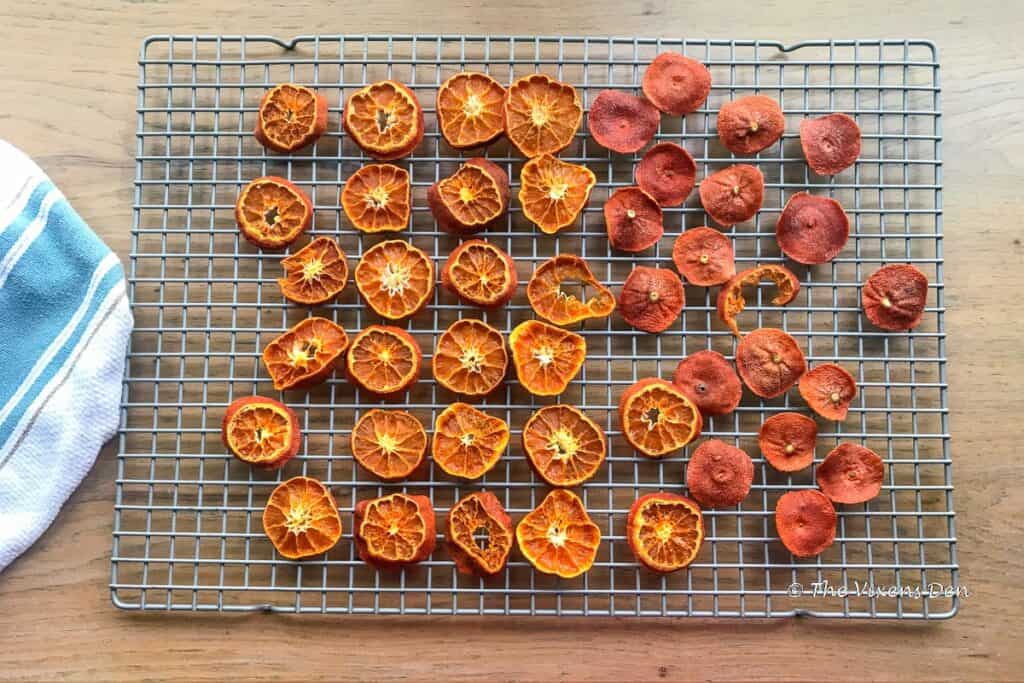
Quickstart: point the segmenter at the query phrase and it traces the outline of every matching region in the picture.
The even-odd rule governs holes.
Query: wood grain
[[[707,679],[859,679],[1014,679],[1024,671],[1024,651],[1017,645],[1024,608],[1015,582],[1022,574],[1018,445],[1024,394],[1016,385],[1023,370],[1016,294],[1023,284],[1024,248],[1020,229],[1024,115],[1019,91],[1024,61],[1024,10],[1018,5],[985,0],[939,5],[924,0],[797,3],[783,1],[701,7],[651,0],[633,3],[605,0],[582,3],[437,3],[385,0],[368,3],[150,1],[78,2],[0,2],[0,89],[7,94],[0,116],[0,134],[35,157],[81,213],[119,254],[127,254],[131,218],[137,53],[142,36],[161,32],[199,33],[429,32],[653,35],[707,37],[764,37],[788,42],[820,37],[913,36],[937,41],[943,66],[946,293],[959,561],[970,595],[956,619],[936,624],[840,623],[815,621],[713,622],[693,620],[401,619],[129,614],[112,609],[107,590],[115,465],[113,449],[105,448],[96,467],[40,542],[0,577],[0,679],[66,678],[111,680],[340,677],[370,679]]]

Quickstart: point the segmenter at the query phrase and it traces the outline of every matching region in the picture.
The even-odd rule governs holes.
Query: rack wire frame
[[[123,385],[110,588],[114,605],[124,609],[375,614],[442,614],[945,618],[956,614],[960,600],[953,505],[943,313],[940,71],[936,47],[923,40],[810,41],[788,46],[774,41],[492,36],[302,36],[286,41],[266,36],[161,36],[144,39],[139,62],[135,187],[129,289],[136,321]],[[517,520],[548,492],[528,466],[519,444],[522,424],[543,403],[510,382],[481,404],[512,427],[512,443],[499,465],[477,482],[452,480],[428,462],[421,476],[400,484],[382,484],[354,465],[347,445],[351,426],[375,402],[338,376],[310,391],[281,397],[300,415],[304,431],[301,453],[278,474],[259,473],[231,459],[219,441],[220,416],[231,399],[255,393],[276,396],[258,357],[264,343],[311,312],[284,301],[276,285],[282,254],[258,251],[239,237],[231,211],[238,192],[250,178],[271,173],[291,178],[310,193],[317,213],[311,234],[337,237],[353,263],[378,239],[352,230],[337,203],[346,176],[369,159],[348,139],[339,122],[341,104],[354,89],[385,77],[404,81],[416,92],[427,114],[427,137],[403,164],[412,174],[415,211],[405,236],[441,262],[458,241],[437,229],[425,205],[426,187],[455,170],[464,155],[443,142],[432,114],[436,87],[459,70],[485,70],[503,82],[539,70],[576,85],[586,107],[604,87],[638,93],[643,70],[655,53],[680,51],[708,64],[714,79],[707,105],[685,118],[663,117],[656,141],[674,140],[693,153],[701,176],[735,161],[716,139],[715,114],[724,100],[760,92],[779,99],[788,121],[784,140],[750,159],[766,176],[765,205],[754,220],[725,230],[735,244],[738,266],[783,261],[771,228],[788,195],[805,190],[836,197],[851,215],[851,241],[830,265],[794,268],[803,285],[798,299],[783,309],[772,307],[767,286],[760,287],[742,315],[742,327],[780,326],[796,337],[812,363],[835,361],[852,370],[861,390],[846,422],[821,422],[815,466],[840,439],[865,444],[883,455],[887,473],[880,497],[863,505],[840,506],[836,543],[818,558],[796,559],[778,541],[773,522],[774,502],[785,491],[814,485],[814,469],[786,476],[769,468],[757,450],[756,432],[763,419],[783,410],[807,411],[795,391],[766,402],[746,394],[737,412],[708,420],[703,434],[735,443],[754,457],[756,478],[748,499],[735,508],[706,510],[707,540],[696,562],[686,570],[660,577],[638,566],[624,538],[626,510],[636,496],[660,489],[682,492],[690,449],[656,461],[637,456],[623,440],[614,410],[622,390],[640,376],[669,376],[680,357],[709,347],[733,358],[735,340],[715,318],[711,290],[686,286],[687,306],[677,326],[660,335],[638,334],[616,316],[583,324],[589,359],[560,401],[581,405],[609,435],[609,458],[596,477],[577,489],[604,536],[593,571],[562,581],[536,572],[514,551],[507,572],[486,581],[456,573],[442,542],[429,560],[400,572],[376,572],[359,561],[352,544],[351,513],[356,500],[398,490],[427,494],[441,521],[453,502],[470,491],[491,490]],[[551,238],[533,229],[514,200],[506,226],[481,235],[515,255],[522,283],[537,264],[559,251],[583,254],[604,284],[616,290],[635,263],[671,267],[671,243],[683,229],[708,222],[694,192],[683,207],[665,211],[666,236],[655,248],[634,256],[609,250],[601,214],[602,202],[614,188],[631,184],[636,155],[612,155],[586,136],[586,121],[563,157],[594,169],[599,182],[578,225]],[[322,557],[296,563],[279,558],[261,531],[261,507],[277,482],[300,473],[325,480],[338,500],[346,530],[340,543]],[[330,128],[317,144],[290,156],[266,152],[250,135],[258,102],[265,88],[282,81],[300,82],[324,92],[330,103]],[[914,263],[930,277],[930,295],[924,324],[908,334],[881,333],[860,315],[860,283],[878,266],[893,261]],[[805,165],[796,133],[800,119],[834,111],[850,112],[863,130],[863,151],[855,166],[832,178],[817,177]],[[406,324],[429,358],[436,337],[458,317],[481,317],[505,332],[532,316],[522,288],[502,311],[482,313],[437,288],[431,304]],[[429,425],[454,397],[425,374],[399,402]],[[350,284],[335,303],[315,309],[353,332],[377,320]],[[509,172],[515,197],[523,158],[501,141],[485,153]]]

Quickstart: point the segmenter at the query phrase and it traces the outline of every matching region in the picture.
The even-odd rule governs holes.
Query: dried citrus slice
[[[481,477],[495,466],[505,451],[510,439],[509,426],[501,419],[487,414],[466,403],[457,402],[448,406],[436,419],[432,447],[432,456],[436,464],[449,475],[466,479],[475,479]]]
[[[569,145],[581,123],[583,110],[579,96],[573,87],[542,74],[536,73],[516,80],[507,90],[504,102],[505,130],[510,140],[526,157],[535,157],[542,154],[555,154]]]
[[[606,440],[602,429],[577,408],[569,405],[553,405],[543,407],[533,414],[523,428],[523,446],[531,466],[544,481],[553,486],[569,487],[578,485],[593,477],[605,459],[607,448]]]
[[[423,461],[427,446],[427,435],[422,424],[416,417],[405,411],[373,409],[361,416],[351,431],[350,444],[354,459],[363,467],[381,479],[388,481],[402,480],[410,476]]]
[[[633,502],[627,517],[627,540],[638,561],[653,571],[664,573],[676,571],[689,565],[696,559],[705,537],[705,529],[702,512],[697,503],[681,495],[665,492],[657,492],[644,495]]]
[[[555,489],[549,493],[539,505],[524,516],[516,528],[517,543],[525,558],[539,571],[568,579],[581,575],[593,566],[601,538],[600,529],[591,519],[578,496],[566,489]]]
[[[775,523],[781,541],[792,554],[798,557],[812,557],[818,555],[833,544],[836,532],[836,511],[831,501],[819,491],[810,489],[785,492],[778,500],[775,512]]]
[[[701,415],[695,404],[675,386],[658,378],[647,378],[638,381],[625,390],[620,400],[618,409],[623,435],[632,446],[647,456],[659,457],[683,447],[699,435],[702,427]]]
[[[581,335],[535,320],[528,320],[516,326],[509,335],[509,343],[519,383],[530,393],[540,396],[553,396],[563,392],[582,367],[586,356],[586,341]]]
[[[463,242],[451,252],[441,271],[441,283],[465,302],[487,308],[495,308],[505,305],[514,295],[519,282],[514,262],[507,252],[488,242],[476,238]]]
[[[650,333],[659,333],[667,329],[676,321],[685,305],[685,294],[682,282],[675,273],[667,269],[655,268],[644,266],[636,266],[627,277],[619,296],[618,305],[624,320],[635,329]]]
[[[891,264],[883,267],[869,276],[862,289],[862,306],[869,321],[875,326],[888,331],[905,331],[915,328],[920,324],[926,305],[928,286],[927,277],[919,270],[910,264]]]
[[[762,205],[764,192],[764,178],[762,173],[757,167],[745,164],[737,164],[705,177],[699,187],[699,193],[702,204],[707,214],[714,220],[724,226],[730,226],[753,218]]]
[[[729,414],[739,405],[742,395],[742,385],[732,365],[720,354],[711,350],[705,350],[689,355],[678,363],[671,382],[692,400],[703,416]]]
[[[596,183],[596,177],[586,166],[569,163],[548,154],[542,154],[526,162],[521,170],[519,197],[525,217],[535,224],[546,234],[553,234],[573,224],[588,202],[591,191]]]
[[[662,207],[681,206],[694,188],[696,181],[696,165],[691,155],[682,147],[672,142],[662,142],[651,147],[636,166],[634,174],[636,185],[652,197]]]
[[[310,387],[323,381],[332,373],[350,342],[345,331],[331,320],[320,317],[310,317],[300,322],[267,344],[262,353],[262,359],[277,391]]]
[[[778,289],[778,294],[772,298],[771,303],[779,306],[788,304],[795,298],[800,288],[800,283],[792,272],[782,265],[766,264],[742,271],[731,278],[720,290],[716,302],[716,306],[719,319],[727,324],[736,337],[742,336],[735,318],[745,308],[746,302],[742,292],[744,286],[756,285],[763,280],[771,280]]]
[[[321,554],[335,546],[342,534],[342,523],[335,500],[327,487],[318,480],[301,475],[280,483],[272,492],[263,511],[262,522],[264,531],[280,555],[288,559],[297,560]]]
[[[802,148],[809,167],[818,175],[835,175],[852,165],[860,155],[861,147],[861,132],[855,120],[844,113],[834,113],[818,118],[807,118],[802,121],[800,127],[800,139]]]
[[[568,254],[559,254],[537,267],[527,284],[527,297],[534,311],[543,318],[558,325],[570,325],[587,319],[606,317],[615,309],[616,303],[613,293],[598,281],[583,258]],[[589,296],[581,292],[582,299],[575,294],[563,290],[563,286],[570,283],[592,289],[593,293]]]
[[[823,493],[834,502],[848,504],[863,503],[876,497],[880,492],[885,472],[884,464],[881,458],[871,449],[852,443],[841,443],[827,455],[816,471],[816,480]]]
[[[495,495],[490,492],[478,492],[467,495],[452,506],[446,520],[446,536],[449,549],[457,569],[462,573],[488,577],[498,574],[505,568],[513,543],[513,527],[511,519]]]
[[[407,170],[391,164],[366,164],[349,176],[341,193],[340,202],[347,216],[355,228],[365,233],[394,232],[403,230],[409,223],[412,202],[410,177]]]
[[[346,102],[342,116],[344,128],[360,148],[376,159],[391,160],[403,157],[412,152],[424,136],[424,121],[423,110],[414,93],[406,86],[395,81],[385,80],[368,85],[352,94]]]
[[[805,468],[813,462],[818,430],[816,422],[808,416],[792,412],[784,412],[772,416],[763,423],[759,431],[758,441],[761,452],[767,462],[780,472],[794,472]]]
[[[801,377],[799,383],[799,392],[812,410],[828,420],[845,420],[851,403],[857,395],[857,384],[855,378],[844,368],[832,362],[819,365]]]
[[[706,100],[710,92],[711,84],[711,76],[706,66],[698,61],[677,53],[660,53],[646,69],[642,79],[642,88],[646,97],[662,112],[677,116],[696,111]]]
[[[634,253],[642,251],[656,244],[664,234],[663,216],[661,208],[653,198],[638,187],[626,187],[615,190],[606,202],[603,209],[609,242],[615,249]]]
[[[346,367],[349,377],[359,386],[375,395],[382,396],[394,395],[405,390],[419,379],[422,362],[422,353],[417,342],[407,331],[391,326],[371,325],[356,335],[346,359]]]
[[[277,279],[283,295],[288,299],[296,303],[307,305],[321,304],[331,300],[343,290],[347,282],[348,270],[346,256],[336,241],[327,237],[319,237],[295,253],[283,259],[281,263],[286,277]]]
[[[793,337],[780,330],[772,328],[760,328],[751,332],[741,339],[737,347],[736,362],[739,375],[747,386],[755,394],[763,398],[773,398],[784,393],[797,382],[806,370],[806,361],[803,353]]]
[[[653,138],[660,124],[660,115],[658,110],[647,100],[622,91],[605,89],[599,92],[591,104],[588,119],[589,131],[596,142],[607,149],[623,154],[636,152],[650,142]]]
[[[228,407],[223,417],[221,431],[223,443],[228,450],[241,461],[254,466],[269,469],[278,469],[296,455],[300,447],[302,438],[298,419],[294,412],[282,403],[273,399],[259,396],[250,396],[234,400]]]
[[[489,75],[478,72],[462,72],[452,76],[442,83],[438,90],[436,103],[438,123],[442,134],[450,146],[459,149],[467,149],[488,144],[505,132],[505,123],[503,105],[506,93],[505,88]]]
[[[726,283],[735,273],[734,253],[731,240],[726,236],[716,230],[703,226],[688,229],[679,235],[674,244],[672,258],[681,275],[691,284],[698,286],[711,286]]]
[[[508,208],[510,190],[508,176],[502,168],[490,160],[477,157],[468,159],[453,175],[438,181],[431,185],[427,193],[428,204],[439,226],[450,233],[462,235],[476,233],[494,224],[504,216]]]
[[[840,203],[831,198],[798,192],[788,200],[776,224],[776,239],[781,249],[787,256],[800,263],[811,265],[825,263],[836,257],[841,251],[849,237],[849,220]]]
[[[692,495],[703,507],[710,508],[735,506],[748,496],[753,479],[754,471],[753,461],[744,451],[717,439],[708,439],[698,446],[692,455],[686,469],[687,487]]]
[[[289,245],[311,226],[313,215],[313,204],[307,195],[296,185],[284,178],[273,176],[264,176],[253,180],[243,188],[236,202],[235,213],[236,222],[243,237],[253,244],[264,249],[281,249]]]
[[[393,493],[382,497],[359,501],[354,508],[354,538],[359,556],[365,563],[378,568],[398,568],[425,560],[434,550],[436,543],[436,518],[430,501],[426,496],[401,493]]]
[[[421,250],[405,240],[388,240],[376,244],[364,253],[354,272],[355,283],[359,291],[373,310],[381,316],[390,320],[399,320],[413,315],[424,308],[433,293],[435,276],[433,260]]]
[[[485,396],[501,385],[507,372],[508,360],[504,339],[499,331],[482,321],[475,319],[461,319],[456,321],[438,338],[432,360],[434,378],[444,387],[456,393],[471,396]]]
[[[291,83],[285,83],[273,87],[265,93],[259,105],[254,135],[262,145],[278,152],[292,152],[313,143],[326,131],[328,114],[328,104],[324,96],[307,87]]]
[[[725,147],[736,154],[747,155],[755,154],[765,149],[781,139],[785,126],[785,118],[778,102],[771,98],[761,95],[753,95],[738,98],[722,105],[717,118],[717,129],[719,137]]]

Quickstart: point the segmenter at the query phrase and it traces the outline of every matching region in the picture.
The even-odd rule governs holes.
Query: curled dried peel
[[[533,510],[525,515],[516,528],[517,543],[524,556],[539,571],[568,579],[581,575],[593,566],[601,538],[600,528],[591,520],[580,498],[567,489],[555,489]]]
[[[265,533],[280,554],[287,559],[302,559],[323,553],[331,549],[342,536],[342,524],[335,500],[326,486],[315,479],[299,476],[281,483],[272,492],[263,511],[262,524]]]
[[[516,80],[507,90],[504,103],[505,127],[509,139],[527,158],[545,154],[555,154],[570,144],[582,121],[583,109],[579,96],[573,87],[542,74],[537,73]]]
[[[264,176],[253,180],[243,188],[236,202],[235,211],[236,222],[242,235],[251,243],[263,249],[281,249],[289,245],[311,226],[313,214],[313,204],[307,195],[297,186],[285,178],[274,176]]]
[[[422,353],[417,342],[407,331],[391,326],[371,325],[363,330],[354,338],[346,360],[346,367],[349,377],[360,387],[378,396],[390,396],[405,390],[418,380],[422,363]]]
[[[374,311],[388,320],[398,320],[414,315],[426,305],[433,293],[435,276],[433,260],[417,247],[403,240],[388,240],[375,245],[365,252],[356,267],[354,277],[357,288]]]
[[[345,129],[361,149],[379,160],[392,160],[405,156],[413,151],[424,136],[424,122],[423,111],[414,93],[406,86],[398,82],[385,80],[368,85],[352,94],[346,102],[342,116]]]
[[[292,83],[276,85],[265,93],[259,105],[254,136],[264,146],[279,152],[292,152],[313,143],[327,130],[328,105],[326,98],[310,88]]]
[[[559,325],[568,325],[588,319],[608,316],[616,308],[615,298],[611,291],[599,282],[582,257],[566,254],[559,254],[540,265],[534,272],[527,285],[527,296],[534,311],[546,320]],[[562,285],[571,281],[594,289],[593,294],[582,300],[574,294],[563,291]]]
[[[432,361],[434,378],[444,387],[454,392],[471,396],[485,396],[502,384],[507,371],[508,357],[503,337],[499,331],[478,319],[462,319],[453,323],[438,339]]]
[[[596,176],[585,166],[563,161],[549,154],[542,154],[525,162],[521,172],[518,197],[525,216],[547,234],[553,234],[573,224],[588,202],[591,191],[596,183]]]
[[[427,435],[419,420],[406,411],[373,409],[362,416],[351,430],[350,445],[354,459],[363,467],[385,481],[397,481],[410,476],[424,460],[427,444]]]
[[[513,527],[511,519],[495,495],[489,491],[470,494],[458,501],[450,510],[446,520],[446,534],[449,550],[458,570],[465,574],[474,574],[486,577],[496,575],[505,568],[513,543]]]
[[[683,447],[699,435],[702,427],[701,415],[695,404],[677,388],[669,383],[657,378],[647,378],[634,383],[623,394],[619,403],[619,414],[623,435],[632,446],[645,455],[652,457],[659,457]]]
[[[522,386],[532,394],[540,396],[553,396],[563,392],[582,367],[586,356],[586,341],[581,335],[535,320],[528,320],[515,327],[508,338],[518,379]]]
[[[504,106],[506,91],[495,79],[486,74],[478,72],[462,72],[452,76],[439,86],[437,97],[437,115],[441,133],[450,145],[458,149],[464,149],[485,145],[500,136],[505,131]]]
[[[473,239],[461,243],[449,256],[442,269],[441,276],[442,285],[467,302],[481,307],[494,308],[505,305],[514,295],[519,282],[514,262],[506,252],[493,244],[479,239]]]
[[[287,406],[273,399],[259,396],[238,398],[229,405],[222,420],[222,440],[226,448],[241,461],[254,466],[269,469],[278,469],[296,455],[301,445],[301,432],[297,416]]]
[[[437,417],[432,445],[432,456],[436,464],[449,475],[466,479],[477,479],[494,467],[506,450],[510,437],[509,427],[504,421],[465,403],[456,402],[450,405]]]
[[[366,164],[351,175],[346,182],[340,197],[340,202],[348,218],[357,229],[365,233],[393,232],[403,230],[409,223],[412,205],[410,176],[407,170],[391,164]]]
[[[603,431],[581,411],[570,405],[544,406],[534,413],[523,428],[523,446],[532,467],[542,479],[552,486],[575,486],[591,478],[604,462],[607,446]]]
[[[267,344],[262,354],[262,359],[272,379],[275,389],[282,391],[290,389],[309,387],[322,381],[334,371],[335,365],[350,343],[344,330],[332,321],[321,317],[311,317],[302,321]]]
[[[664,573],[672,572],[686,567],[696,559],[705,536],[705,529],[701,510],[697,503],[681,495],[664,492],[646,494],[634,501],[628,514],[626,536],[630,546],[639,561],[653,571]]]
[[[755,285],[764,280],[769,280],[775,284],[778,289],[776,296],[772,298],[771,303],[780,306],[790,303],[796,296],[800,288],[800,283],[792,272],[782,265],[766,264],[739,272],[724,285],[719,292],[716,305],[719,319],[727,325],[736,337],[742,336],[735,318],[745,308],[746,302],[741,289],[745,286]]]
[[[281,264],[285,272],[285,277],[277,280],[284,297],[299,304],[312,305],[324,303],[336,297],[346,286],[348,275],[348,267],[345,254],[335,240],[327,237],[319,237],[294,254],[282,259]]]
[[[422,561],[433,552],[436,542],[436,520],[430,501],[426,496],[394,493],[382,497],[358,502],[354,510],[354,538],[360,558],[367,563],[380,568],[396,568]]]

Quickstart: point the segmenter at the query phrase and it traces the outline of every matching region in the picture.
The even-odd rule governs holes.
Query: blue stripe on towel
[[[57,190],[50,180],[42,179],[33,189],[27,202],[20,212],[13,219],[8,225],[0,225],[0,261],[8,253],[28,225],[35,219],[46,196],[52,191]]]

